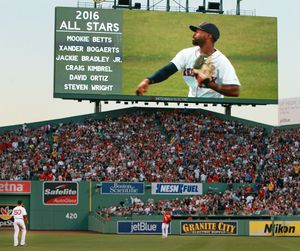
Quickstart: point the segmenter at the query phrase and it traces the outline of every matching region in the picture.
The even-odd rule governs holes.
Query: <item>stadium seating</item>
[[[228,183],[228,189],[222,194],[210,193],[180,200],[133,203],[98,209],[99,214],[117,215],[138,214],[161,214],[166,206],[171,206],[175,214],[271,214],[290,215],[299,214],[299,165],[300,153],[299,149],[300,139],[299,128],[284,129],[276,128],[269,134],[264,127],[250,125],[234,120],[222,119],[209,113],[190,110],[141,110],[134,113],[122,115],[114,119],[110,117],[103,119],[86,118],[84,122],[59,123],[53,124],[49,123],[36,127],[28,125],[0,133],[0,180],[72,180],[81,181],[86,180],[99,181],[176,182]],[[254,184],[255,190],[235,189],[230,186],[234,183]]]

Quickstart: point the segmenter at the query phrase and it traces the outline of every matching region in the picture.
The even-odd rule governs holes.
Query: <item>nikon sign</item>
[[[250,221],[249,224],[249,235],[252,236],[300,236],[300,222],[298,221],[273,221],[275,222],[269,221]]]
[[[78,183],[76,182],[44,182],[43,185],[43,201],[44,205],[77,205],[78,203]]]

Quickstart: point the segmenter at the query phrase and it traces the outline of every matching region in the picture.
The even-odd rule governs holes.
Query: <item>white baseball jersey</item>
[[[24,222],[24,218],[23,216],[27,215],[26,209],[24,207],[20,206],[16,206],[13,210],[12,214],[14,218],[14,246],[18,246],[19,242],[18,237],[20,229],[22,233],[20,243],[22,246],[25,245],[26,231],[26,226]]]
[[[22,219],[23,221],[23,216],[26,215],[27,215],[26,209],[24,207],[20,206],[16,206],[13,210],[12,214],[14,218],[14,220],[17,220]]]
[[[209,88],[198,87],[198,83],[194,75],[193,70],[193,66],[196,59],[200,54],[200,49],[197,45],[196,47],[187,48],[180,51],[170,62],[174,63],[178,70],[183,72],[183,78],[185,82],[189,87],[188,97],[194,97],[217,98],[223,98],[224,96],[217,92]],[[239,81],[234,68],[231,63],[226,56],[222,54],[218,49],[211,55],[212,61],[215,67],[215,73],[213,77],[216,83],[221,85],[240,85]]]

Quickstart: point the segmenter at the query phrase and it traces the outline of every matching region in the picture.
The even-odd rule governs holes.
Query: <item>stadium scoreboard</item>
[[[134,10],[89,8],[55,7],[54,71],[53,96],[57,98],[80,100],[105,100],[173,102],[232,104],[242,105],[277,104],[278,100],[277,37],[277,19],[273,17],[252,17],[225,15],[213,15],[205,14]],[[162,82],[151,86],[144,96],[136,96],[136,89],[139,83],[170,62],[178,52],[185,48],[192,47],[192,32],[188,27],[202,22],[210,22],[216,24],[220,31],[221,35],[215,46],[223,52],[233,64],[241,85],[239,97],[212,98],[188,96],[189,88],[183,79],[183,73],[179,72]],[[179,21],[174,25],[174,19]]]
[[[95,94],[99,95],[112,94],[117,94],[121,92],[122,74],[122,17],[121,12],[117,10],[111,16],[111,10],[102,10],[70,8],[57,7],[56,10],[55,35],[55,71],[54,75],[55,83],[55,91],[59,93],[73,93],[75,96],[79,94]]]

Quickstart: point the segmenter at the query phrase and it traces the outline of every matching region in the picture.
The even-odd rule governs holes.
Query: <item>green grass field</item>
[[[278,95],[277,58],[277,22],[276,18],[266,17],[256,17],[221,15],[214,15],[194,13],[156,12],[138,11],[124,11],[123,52],[123,94],[128,95],[134,95],[136,87],[144,78],[150,76],[157,70],[168,63],[181,49],[185,48],[192,47],[192,31],[188,28],[190,24],[198,24],[204,21],[215,23],[219,27],[221,34],[220,40],[216,42],[216,47],[228,57],[234,66],[241,84],[241,89],[240,98],[263,99],[277,99]],[[184,82],[181,73],[176,73],[166,81],[152,86],[146,94],[150,96],[177,96],[186,97],[188,92],[188,88]]]
[[[95,250],[100,251],[118,251],[122,250],[135,251],[191,251],[195,250],[208,251],[275,251],[293,251],[298,249],[300,244],[300,238],[284,237],[247,237],[207,236],[170,236],[166,239],[162,239],[159,235],[112,235],[94,233],[46,232],[29,232],[26,239],[27,247],[13,247],[13,232],[0,232],[0,251],[18,250],[55,251],[86,251],[91,251]]]

